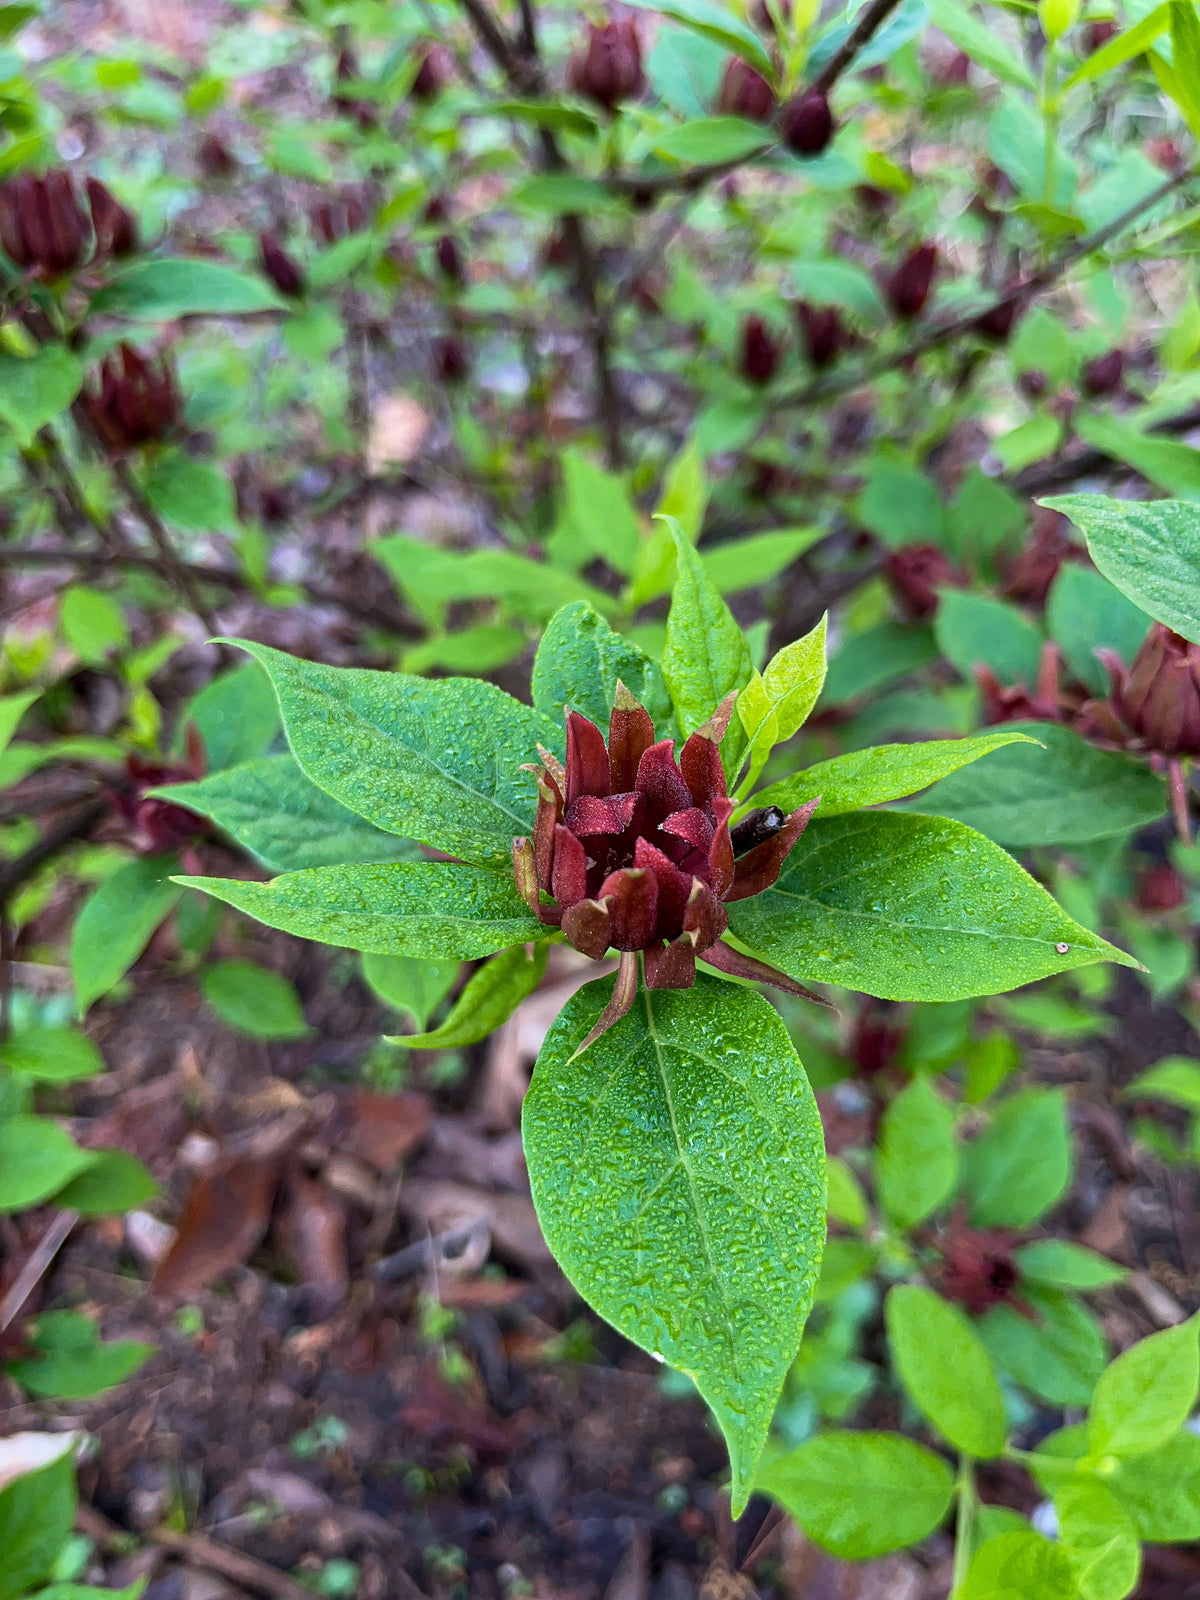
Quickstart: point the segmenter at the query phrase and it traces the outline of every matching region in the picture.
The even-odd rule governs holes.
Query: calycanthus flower
[[[736,802],[728,797],[719,748],[737,698],[730,694],[709,722],[686,739],[676,758],[674,739],[656,740],[652,717],[623,684],[618,683],[607,739],[596,724],[572,709],[566,712],[566,763],[540,747],[543,764],[536,772],[539,801],[533,836],[513,840],[514,873],[518,890],[541,923],[559,927],[574,949],[598,961],[616,948],[621,958],[612,998],[581,1050],[628,1012],[637,990],[639,952],[649,989],[687,989],[695,983],[697,957],[725,974],[767,982],[825,1004],[801,983],[723,942],[729,920],[725,905],[770,888],[819,803],[819,797],[786,815],[777,807],[760,808],[731,828]]]

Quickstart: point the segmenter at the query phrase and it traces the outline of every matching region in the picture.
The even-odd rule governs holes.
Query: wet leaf
[[[155,1294],[188,1296],[197,1292],[236,1267],[244,1264],[266,1232],[278,1183],[279,1169],[277,1160],[237,1160],[195,1178],[179,1223],[176,1240],[156,1271],[150,1287]]]
[[[450,1013],[438,1028],[430,1032],[398,1037],[395,1043],[412,1048],[461,1048],[485,1038],[508,1019],[518,1004],[536,989],[545,970],[547,954],[544,944],[529,951],[525,945],[518,945],[493,957],[472,974]]]

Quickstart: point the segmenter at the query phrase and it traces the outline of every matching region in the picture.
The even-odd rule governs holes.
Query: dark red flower
[[[569,62],[567,73],[569,85],[577,93],[594,101],[610,113],[621,103],[638,97],[644,92],[646,82],[642,66],[640,38],[635,18],[630,17],[613,18],[603,25],[589,24],[586,41]]]
[[[849,1057],[863,1077],[874,1077],[891,1066],[904,1039],[900,1008],[893,1002],[867,998],[857,1016],[848,1049]]]
[[[1120,30],[1119,25],[1113,18],[1095,20],[1089,23],[1084,30],[1084,49],[1086,54],[1092,54],[1116,37]]]
[[[1007,1301],[1027,1310],[1019,1298],[1020,1270],[1013,1253],[1014,1236],[1002,1230],[970,1229],[957,1217],[936,1245],[942,1258],[939,1286],[944,1297],[958,1302],[971,1315],[980,1315],[992,1306]]]
[[[895,315],[906,320],[914,318],[923,310],[930,294],[938,261],[937,247],[930,243],[922,243],[909,252],[885,283],[885,297]]]
[[[464,381],[470,373],[470,355],[465,341],[456,335],[447,335],[437,340],[434,347],[434,365],[436,373],[444,383],[455,384]]]
[[[90,242],[91,228],[78,200],[72,180],[66,172],[56,168],[41,178],[26,173],[0,184],[0,244],[17,267],[37,270],[50,279],[61,276],[83,263]]]
[[[435,255],[438,266],[446,279],[457,286],[464,282],[465,274],[461,255],[456,242],[451,234],[443,234],[437,241],[435,247]]]
[[[1067,713],[1073,713],[1077,705],[1065,700],[1060,687],[1060,659],[1056,645],[1048,640],[1041,649],[1037,682],[1032,689],[1027,684],[1002,685],[990,668],[980,664],[975,666],[974,673],[982,698],[983,721],[987,726],[1009,722],[1035,720],[1063,722]]]
[[[409,91],[413,99],[423,103],[431,101],[438,96],[450,81],[453,68],[453,57],[446,46],[435,43],[422,47],[419,66]]]
[[[514,872],[519,893],[542,922],[560,927],[571,946],[598,961],[612,948],[622,952],[618,984],[597,1031],[603,1031],[627,1011],[636,990],[640,951],[649,988],[691,988],[697,956],[722,972],[765,981],[815,999],[802,985],[721,942],[729,921],[725,905],[770,888],[819,802],[815,800],[785,816],[774,808],[752,815],[730,834],[735,802],[728,798],[719,749],[736,698],[731,694],[711,721],[685,741],[677,759],[673,739],[657,740],[650,715],[620,683],[607,735],[581,714],[568,710],[566,764],[542,750],[543,767],[536,769],[539,802],[533,837],[514,839]]]
[[[172,802],[147,795],[150,789],[197,779],[205,774],[206,764],[202,742],[194,724],[189,724],[187,739],[187,765],[169,765],[145,761],[134,753],[127,758],[125,781],[113,786],[110,792],[114,808],[134,832],[134,844],[143,854],[155,854],[176,849],[205,833],[208,827],[203,819]]]
[[[743,319],[741,330],[741,356],[740,363],[743,376],[750,382],[761,385],[769,384],[777,369],[782,355],[782,343],[769,330],[763,319],[756,315],[749,315]]]
[[[309,214],[312,231],[315,237],[327,245],[331,245],[353,233],[361,232],[367,225],[367,213],[361,196],[352,192],[345,192],[321,199],[312,206]]]
[[[99,385],[86,388],[80,398],[83,410],[100,443],[118,455],[167,438],[179,424],[182,408],[173,368],[166,354],[150,361],[124,342],[104,359],[99,370]]]
[[[138,226],[133,214],[116,199],[103,183],[89,175],[86,180],[86,189],[92,217],[95,255],[119,258],[132,254],[137,250],[139,242]]]
[[[794,308],[808,358],[814,367],[821,369],[830,366],[849,344],[852,337],[846,328],[836,307],[816,307],[805,301],[797,301]]]
[[[277,238],[271,232],[262,232],[259,237],[260,253],[260,264],[265,275],[280,293],[289,297],[298,297],[304,294],[306,286],[305,276],[299,264],[285,251]]]
[[[1170,758],[1200,755],[1200,648],[1158,622],[1153,623],[1128,672],[1112,651],[1097,651],[1110,673],[1113,683],[1112,703],[1124,724],[1143,748]]]
[[[827,148],[834,134],[834,121],[827,97],[818,91],[809,91],[792,99],[784,108],[782,123],[783,140],[794,153],[806,157],[817,156]]]
[[[995,344],[1003,344],[1008,340],[1015,324],[1024,309],[1024,303],[1019,297],[1003,298],[975,319],[974,328],[982,337]]]
[[[216,135],[209,133],[203,138],[197,150],[197,161],[203,173],[210,179],[219,180],[232,177],[238,171],[238,161],[226,142]]]
[[[1097,398],[1114,393],[1120,386],[1124,374],[1125,358],[1122,349],[1114,348],[1086,363],[1081,375],[1081,388],[1088,397]]]
[[[1140,910],[1156,912],[1173,910],[1184,904],[1188,898],[1187,885],[1178,870],[1168,861],[1160,861],[1142,875],[1137,885],[1136,902]]]
[[[950,586],[961,586],[964,578],[954,567],[946,553],[936,544],[925,543],[905,546],[888,554],[884,570],[886,579],[893,594],[904,613],[913,621],[924,621],[937,610],[940,589]]]
[[[727,61],[721,83],[718,100],[718,108],[721,113],[765,123],[772,117],[776,106],[776,95],[769,82],[757,71],[740,57],[734,56]]]
[[[1070,521],[1060,513],[1038,507],[1030,540],[1008,568],[1003,592],[1006,597],[1020,603],[1041,606],[1064,561],[1085,554],[1083,548],[1072,538]]]

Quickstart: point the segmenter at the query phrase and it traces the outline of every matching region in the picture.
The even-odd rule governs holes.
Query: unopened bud
[[[1157,621],[1151,627],[1128,672],[1119,682],[1114,696],[1119,714],[1136,738],[1148,749],[1168,757],[1200,755],[1200,648]]]
[[[1167,173],[1173,174],[1181,170],[1185,164],[1186,157],[1178,142],[1167,136],[1159,136],[1147,140],[1143,146],[1144,153],[1154,164]]]
[[[276,237],[268,232],[262,232],[259,239],[260,251],[260,264],[264,274],[281,294],[291,297],[301,296],[305,292],[306,282],[304,274],[298,263],[284,250]]]
[[[963,581],[945,552],[935,544],[923,543],[906,546],[890,553],[885,564],[884,574],[894,596],[904,613],[913,621],[924,621],[938,609],[940,589],[959,584]]]
[[[721,113],[764,123],[770,120],[776,108],[776,95],[769,82],[757,71],[740,57],[734,56],[727,61],[721,83],[717,107]]]
[[[453,58],[446,46],[434,43],[423,47],[418,68],[409,91],[413,99],[425,104],[438,97],[450,80],[453,68]]]
[[[782,126],[784,141],[793,152],[800,156],[811,157],[821,154],[830,143],[834,130],[834,121],[827,97],[822,92],[810,91],[791,100],[784,108]]]
[[[975,320],[974,327],[981,337],[995,344],[1003,344],[1008,340],[1018,318],[1024,309],[1022,300],[1012,297],[1007,297],[988,309]]]
[[[440,338],[436,343],[434,349],[434,365],[437,376],[446,384],[455,384],[465,381],[470,371],[470,357],[465,341],[458,336],[450,335]]]
[[[813,367],[822,369],[832,364],[851,340],[836,306],[816,307],[805,301],[798,301],[794,308],[808,358]]]
[[[934,244],[924,243],[910,251],[886,282],[885,297],[896,316],[908,320],[919,315],[929,298],[938,261],[938,253]]]
[[[1122,349],[1114,348],[1087,363],[1081,375],[1081,386],[1084,393],[1093,399],[1111,394],[1119,389],[1124,374],[1125,358]]]
[[[1092,54],[1111,41],[1120,31],[1118,23],[1113,19],[1097,19],[1089,23],[1084,30],[1083,41],[1085,54]]]
[[[47,278],[56,278],[79,266],[84,258],[92,231],[80,206],[69,174],[56,168],[40,179],[26,173],[0,184],[0,244],[18,267],[36,270]]]
[[[456,285],[461,285],[466,279],[461,255],[455,240],[450,234],[443,234],[437,241],[435,247],[435,256],[439,268],[446,279]]]
[[[1151,868],[1141,877],[1137,885],[1136,902],[1141,910],[1153,912],[1170,911],[1184,904],[1188,897],[1187,885],[1181,875],[1170,862],[1162,861]]]
[[[593,101],[610,113],[620,104],[640,96],[645,88],[639,31],[634,17],[619,17],[602,25],[590,24],[584,43],[568,64],[568,83],[575,92]]]
[[[1040,606],[1044,604],[1050,589],[1064,561],[1085,553],[1072,537],[1070,521],[1060,513],[1039,506],[1034,515],[1034,524],[1030,540],[1009,566],[1003,591],[1006,597],[1019,603]]]
[[[207,134],[201,142],[197,150],[197,162],[205,176],[213,180],[220,180],[232,177],[238,171],[238,162],[227,143],[214,134]]]
[[[86,189],[92,217],[95,255],[119,258],[132,254],[137,250],[139,241],[137,224],[133,214],[116,199],[104,184],[92,176],[86,178]]]
[[[81,399],[82,409],[101,444],[117,455],[163,440],[175,430],[181,418],[182,407],[172,366],[165,354],[152,362],[125,343],[104,359],[99,370],[99,384],[84,389]]]
[[[752,383],[764,385],[771,381],[779,365],[782,351],[781,342],[774,337],[761,317],[752,314],[743,319],[741,331],[741,370],[744,377]]]

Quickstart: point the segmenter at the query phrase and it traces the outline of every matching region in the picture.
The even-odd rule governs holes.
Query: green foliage
[[[561,725],[566,708],[576,710],[606,731],[618,681],[623,684],[649,712],[660,736],[668,736],[674,722],[673,708],[659,666],[631,642],[614,631],[602,617],[584,602],[574,602],[555,613],[540,642],[532,671],[532,697],[535,708]]]
[[[76,1398],[100,1392],[120,1384],[154,1353],[155,1346],[132,1340],[101,1341],[95,1322],[73,1311],[49,1312],[38,1318],[31,1340],[35,1355],[8,1363],[8,1373],[29,1392],[49,1398]]]
[[[981,1226],[1029,1227],[1063,1196],[1070,1182],[1072,1168],[1071,1145],[1062,1092],[1029,1088],[1019,1092],[997,1107],[988,1126],[964,1151],[963,1178],[972,1223]]]
[[[1005,1444],[1005,1417],[1002,1396],[988,1352],[963,1314],[928,1288],[902,1284],[889,1292],[885,1308],[887,1333],[893,1366],[909,1398],[930,1424],[952,1446],[973,1457],[986,1459],[1001,1455]]]
[[[439,1027],[430,1032],[401,1037],[395,1041],[408,1047],[426,1048],[461,1048],[485,1038],[506,1021],[520,1002],[533,992],[544,973],[547,953],[544,944],[529,950],[522,944],[493,957],[472,975],[451,1011]]]
[[[1200,512],[1187,501],[1124,502],[1099,495],[1075,495],[1054,497],[1043,503],[1069,516],[1087,537],[1089,553],[1103,575],[1147,614],[1194,642],[1200,642]]]
[[[81,1013],[116,984],[141,955],[152,935],[179,900],[179,890],[170,877],[175,864],[172,858],[151,856],[129,860],[105,879],[83,904],[73,928],[70,956],[78,1006]]]
[[[14,1600],[45,1581],[74,1521],[77,1499],[74,1468],[71,1456],[72,1435],[66,1435],[61,1456],[39,1469],[19,1477],[0,1490],[0,1547],[6,1558],[0,1570],[0,1600]]]
[[[954,1111],[925,1078],[917,1078],[896,1096],[885,1113],[881,1128],[876,1165],[876,1179],[880,1203],[886,1215],[902,1228],[910,1228],[926,1220],[952,1194],[958,1179],[959,1153],[954,1134]]]
[[[1143,1456],[1167,1443],[1190,1414],[1200,1387],[1200,1351],[1195,1320],[1150,1336],[1124,1352],[1105,1371],[1098,1382],[1088,1416],[1088,1449],[1095,1455],[1125,1457]]]
[[[278,973],[249,961],[225,960],[206,968],[201,977],[201,988],[205,998],[224,1022],[239,1032],[267,1040],[284,1040],[302,1037],[309,1031],[298,996],[290,983]]]

